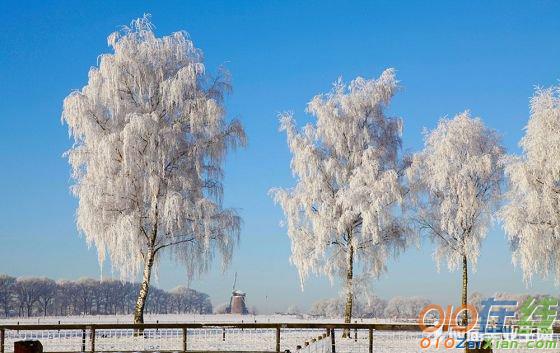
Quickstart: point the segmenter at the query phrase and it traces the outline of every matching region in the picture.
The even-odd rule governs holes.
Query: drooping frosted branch
[[[538,89],[531,101],[531,115],[527,126],[525,135],[519,143],[523,153],[519,156],[508,156],[505,160],[505,169],[508,180],[507,204],[501,209],[500,216],[512,246],[514,263],[521,265],[526,281],[530,281],[533,275],[547,276],[551,274],[557,283],[560,282],[560,136],[560,87],[554,87],[547,89]]]
[[[464,254],[475,267],[480,251],[481,243],[486,236],[494,213],[500,201],[503,176],[501,161],[504,151],[498,134],[485,126],[479,118],[471,118],[467,111],[450,119],[441,119],[436,129],[425,133],[425,148],[414,156],[411,167],[407,172],[410,190],[409,197],[415,208],[414,218],[420,230],[431,236],[437,244],[434,254],[438,264],[445,259],[450,270],[455,270],[461,265]]]
[[[351,250],[363,273],[376,277],[384,271],[388,258],[404,246],[405,242],[403,221],[399,218],[399,207],[402,200],[402,189],[399,179],[399,158],[398,153],[401,143],[402,120],[398,118],[386,117],[385,110],[398,88],[393,69],[388,69],[376,80],[356,79],[346,86],[339,80],[330,93],[314,97],[307,106],[307,112],[315,117],[315,123],[307,125],[300,131],[291,115],[283,114],[280,118],[280,129],[286,131],[289,148],[292,154],[291,168],[297,184],[291,189],[273,189],[272,194],[284,211],[288,233],[292,246],[291,262],[298,268],[302,286],[309,273],[324,273],[332,280],[337,276],[345,276],[349,254]]]
[[[110,35],[108,41],[114,53],[99,56],[99,65],[90,70],[87,85],[69,95],[64,101],[63,119],[76,143],[67,153],[75,183],[72,190],[78,199],[77,224],[89,244],[96,246],[101,263],[108,254],[112,264],[124,278],[134,278],[148,251],[158,252],[166,251],[176,260],[186,265],[190,275],[205,270],[217,251],[225,264],[229,261],[239,232],[240,220],[235,211],[221,208],[223,166],[227,151],[245,143],[245,136],[239,121],[226,122],[222,96],[229,85],[220,77],[212,79],[206,74],[201,51],[195,47],[184,31],[157,38],[148,17],[133,21],[132,25]]]

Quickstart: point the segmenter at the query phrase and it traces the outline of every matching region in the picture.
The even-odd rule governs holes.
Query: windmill
[[[246,297],[246,293],[236,289],[237,279],[237,271],[234,276],[234,280],[232,290],[232,295],[230,301],[229,309],[229,313],[234,314],[241,314],[243,315],[248,314],[248,310],[246,306],[245,297]]]

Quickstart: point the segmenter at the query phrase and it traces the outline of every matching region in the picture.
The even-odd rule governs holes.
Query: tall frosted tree
[[[148,18],[144,17],[133,22],[131,26],[110,35],[107,40],[114,53],[101,55],[98,66],[90,69],[88,83],[80,90],[71,93],[64,101],[62,118],[75,142],[67,154],[75,183],[72,190],[79,200],[76,223],[88,243],[97,247],[100,264],[108,256],[113,267],[120,271],[122,278],[135,278],[141,271],[142,280],[134,315],[134,322],[142,323],[152,272],[164,252],[186,267],[189,276],[205,272],[217,253],[225,266],[229,261],[240,230],[240,218],[233,210],[222,208],[222,167],[227,151],[245,142],[244,130],[238,121],[225,121],[223,96],[229,86],[223,78],[211,78],[206,74],[201,51],[195,47],[184,31],[159,38],[155,36]]]
[[[467,111],[450,119],[442,119],[435,130],[425,133],[425,146],[422,151],[414,155],[412,164],[407,173],[409,178],[410,196],[414,206],[413,218],[420,230],[429,235],[436,245],[434,256],[439,267],[440,261],[445,260],[450,271],[462,268],[462,304],[466,306],[468,291],[468,262],[475,268],[479,257],[481,244],[487,234],[501,197],[503,178],[501,162],[504,152],[499,135],[494,130],[487,128],[479,118],[471,118]],[[467,317],[463,315],[465,325]]]
[[[405,246],[406,238],[400,210],[403,193],[400,178],[403,170],[399,155],[401,141],[402,119],[386,116],[386,109],[398,89],[393,69],[388,69],[377,79],[368,80],[358,77],[348,85],[338,81],[330,93],[316,96],[308,103],[307,112],[315,117],[315,123],[306,125],[300,132],[290,114],[281,115],[281,130],[286,131],[289,148],[292,154],[291,168],[296,181],[295,187],[288,189],[273,189],[272,193],[276,202],[283,208],[292,250],[291,261],[298,269],[302,287],[309,274],[326,274],[331,281],[339,277],[344,284],[346,300],[344,318],[348,324],[351,319],[355,274],[359,268],[363,276],[378,277],[386,268],[386,262],[390,256]]]
[[[505,170],[509,183],[509,188],[506,195],[507,203],[500,211],[500,217],[512,246],[514,263],[520,264],[527,282],[535,274],[545,277],[551,273],[557,283],[560,281],[560,123],[560,86],[547,89],[538,89],[531,101],[531,114],[523,137],[519,143],[523,153],[519,156],[507,156]]]

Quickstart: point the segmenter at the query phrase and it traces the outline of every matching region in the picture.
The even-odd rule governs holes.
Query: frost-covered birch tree
[[[503,178],[503,170],[500,162],[504,152],[500,138],[496,131],[486,127],[479,118],[471,118],[467,111],[450,119],[442,119],[435,130],[425,133],[425,148],[413,156],[412,166],[407,171],[409,182],[411,200],[414,206],[413,218],[420,230],[430,236],[436,244],[434,256],[439,268],[440,261],[445,260],[450,271],[462,268],[462,304],[467,305],[468,273],[468,262],[475,268],[479,257],[481,244],[488,232],[494,214],[500,201]]]
[[[273,189],[272,193],[276,202],[280,204],[284,212],[292,250],[291,261],[298,269],[302,287],[309,274],[326,274],[332,283],[336,277],[343,281],[346,299],[345,310],[345,322],[350,322],[351,318],[356,270],[360,269],[363,275],[377,277],[386,269],[386,262],[390,256],[405,246],[405,232],[399,208],[403,197],[403,189],[399,181],[402,170],[399,154],[401,143],[402,119],[386,116],[386,109],[398,88],[393,69],[388,69],[377,79],[368,80],[358,77],[348,85],[338,81],[330,93],[316,96],[308,103],[307,112],[315,117],[315,124],[309,124],[299,131],[291,114],[285,114],[280,117],[282,131],[286,131],[289,148],[292,154],[291,168],[296,181],[295,187],[288,189]]]
[[[545,277],[551,273],[556,282],[560,283],[560,116],[560,86],[537,90],[531,101],[531,114],[524,137],[520,140],[521,156],[508,156],[505,160],[505,170],[509,183],[508,193],[506,193],[507,203],[500,211],[500,217],[513,249],[513,258],[515,263],[521,266],[526,281],[530,281],[535,274]]]
[[[91,68],[87,85],[80,90],[72,93],[65,99],[62,117],[75,141],[67,154],[75,183],[72,190],[79,200],[77,212],[77,225],[89,244],[97,247],[100,264],[108,257],[113,267],[117,269],[123,278],[134,278],[142,271],[142,281],[134,313],[134,321],[141,324],[153,269],[164,252],[186,267],[189,276],[206,271],[217,252],[224,265],[228,264],[239,233],[240,219],[234,211],[221,207],[223,164],[227,150],[245,142],[244,132],[239,122],[226,122],[222,97],[228,88],[227,80],[206,76],[202,52],[196,48],[185,32],[178,32],[160,38],[156,37],[148,17],[133,21],[131,26],[110,35],[107,40],[114,53],[99,56],[98,66]]]

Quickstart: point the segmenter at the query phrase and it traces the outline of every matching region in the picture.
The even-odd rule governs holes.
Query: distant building
[[[232,295],[230,302],[229,309],[229,313],[234,314],[241,314],[243,315],[248,314],[248,310],[246,304],[246,293],[243,292],[238,290],[233,290]]]

